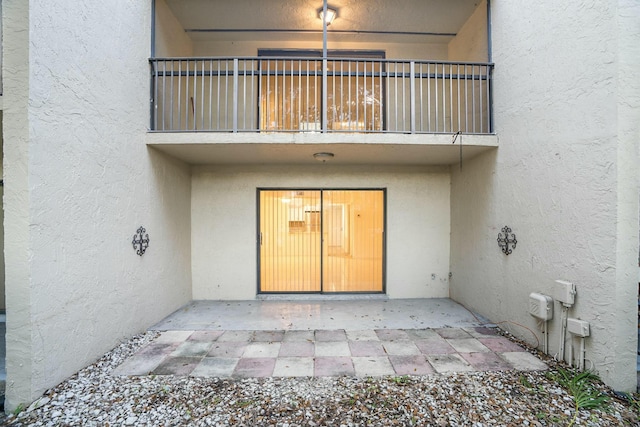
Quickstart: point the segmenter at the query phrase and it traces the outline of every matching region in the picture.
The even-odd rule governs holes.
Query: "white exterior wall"
[[[7,410],[35,399],[39,394],[99,357],[121,340],[139,332],[190,300],[190,169],[186,166],[144,146],[149,113],[148,62],[150,42],[150,2],[111,1],[97,3],[4,1],[5,71],[4,154],[6,187],[5,200],[6,261],[7,289]],[[131,242],[136,229],[143,224],[150,236],[150,246],[143,258],[136,255]]]
[[[193,43],[171,11],[164,0],[155,0],[155,56],[160,58],[165,57],[187,57],[193,55]]]
[[[488,56],[487,17],[487,7],[486,0],[482,0],[479,4],[474,12],[457,34],[455,38],[448,43],[448,61],[454,61],[477,62],[488,62]]]
[[[257,218],[256,191],[259,187],[314,188],[387,188],[387,262],[387,294],[392,298],[448,297],[449,247],[450,224],[449,199],[450,180],[448,168],[333,166],[326,163],[313,166],[215,166],[194,168],[192,188],[192,231],[193,299],[254,299],[257,291],[257,273],[256,224]]]
[[[451,296],[495,322],[518,322],[540,335],[534,318],[528,314],[528,295],[532,292],[552,293],[555,279],[571,280],[577,287],[576,304],[568,314],[591,323],[591,337],[587,338],[586,368],[592,367],[615,389],[634,391],[636,350],[638,221],[638,137],[640,133],[640,90],[633,76],[640,65],[639,5],[633,0],[591,2],[542,0],[538,2],[492,1],[495,121],[501,148],[464,163],[461,171],[452,167],[452,265]],[[495,238],[504,225],[512,227],[519,244],[509,257],[501,253]],[[554,319],[550,324],[550,354],[559,349],[560,307],[556,302]],[[535,345],[531,332],[512,323],[503,323],[506,328]]]
[[[6,309],[5,296],[5,271],[4,248],[4,227],[0,226],[0,248],[1,252],[0,261],[0,309]],[[2,111],[0,111],[0,179],[3,179],[4,175],[2,163],[3,154],[2,153],[3,149],[2,132]],[[3,204],[4,192],[4,186],[0,186],[0,225],[4,224],[4,208]],[[1,11],[1,5],[0,7],[0,13]]]

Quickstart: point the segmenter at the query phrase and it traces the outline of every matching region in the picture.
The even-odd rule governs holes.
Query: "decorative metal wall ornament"
[[[149,245],[149,236],[146,232],[145,228],[141,226],[137,229],[136,233],[133,237],[132,243],[134,249],[139,256],[142,256],[145,252]]]
[[[515,249],[517,244],[516,235],[513,233],[511,227],[506,226],[501,229],[501,233],[498,234],[497,241],[502,251],[506,256],[512,253],[513,249]]]

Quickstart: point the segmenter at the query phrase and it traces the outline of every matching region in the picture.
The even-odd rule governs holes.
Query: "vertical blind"
[[[261,190],[259,194],[260,286],[260,291],[289,293],[304,292],[383,292],[384,228],[384,190]]]

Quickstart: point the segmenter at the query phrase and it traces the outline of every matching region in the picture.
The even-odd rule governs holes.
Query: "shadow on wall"
[[[451,266],[452,276],[450,284],[450,295],[452,299],[461,302],[470,299],[465,297],[465,290],[473,281],[472,272],[478,267],[477,263],[482,262],[483,248],[488,242],[486,234],[488,226],[492,225],[493,217],[492,209],[495,204],[493,200],[495,181],[495,173],[498,153],[495,149],[467,160],[463,159],[462,165],[456,164],[451,166]]]
[[[156,272],[161,275],[173,276],[175,280],[187,283],[177,283],[171,291],[180,302],[179,306],[192,299],[191,265],[191,173],[190,166],[185,163],[155,149],[148,146],[147,152],[153,175],[150,185],[156,187],[149,193],[159,200],[152,201],[152,205],[161,210],[154,215],[142,215],[141,222],[145,218],[154,218],[155,222],[147,225],[147,231],[157,237],[154,243],[150,243],[152,250],[169,251],[174,262],[166,266],[165,272]]]

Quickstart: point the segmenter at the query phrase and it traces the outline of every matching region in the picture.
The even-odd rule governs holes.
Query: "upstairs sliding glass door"
[[[384,254],[385,190],[259,190],[259,228],[258,232],[259,258],[259,292],[266,293],[373,292],[384,292]]]
[[[260,113],[260,129],[265,131],[298,130],[320,132],[322,128],[322,119],[323,63],[320,51],[310,50],[259,50],[259,56],[265,58],[260,61],[261,86]],[[354,131],[363,132],[384,130],[383,80],[384,70],[384,51],[351,51],[331,50],[330,55],[331,59],[327,61],[327,127],[329,131]]]

